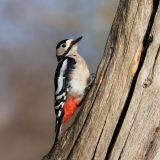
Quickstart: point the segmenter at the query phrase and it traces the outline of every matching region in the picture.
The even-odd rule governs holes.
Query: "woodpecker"
[[[56,134],[55,141],[54,145],[55,144],[60,134],[62,129],[62,125],[72,116],[75,110],[81,102],[86,94],[86,93],[92,84],[93,81],[95,77],[95,74],[90,74],[89,70],[83,58],[77,53],[78,42],[83,38],[81,37],[78,38],[74,40],[72,39],[66,39],[59,42],[56,47],[56,56],[58,61],[58,65],[56,69],[54,83],[55,81],[55,106],[56,122],[56,126],[55,130]]]

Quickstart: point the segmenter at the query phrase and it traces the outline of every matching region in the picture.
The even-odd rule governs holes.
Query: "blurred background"
[[[50,149],[53,143],[54,139],[55,116],[54,113],[54,73],[56,68],[57,62],[55,54],[55,49],[58,42],[69,37],[73,39],[83,36],[83,38],[79,44],[79,53],[86,61],[91,72],[95,72],[103,54],[106,42],[119,1],[117,0],[102,0],[98,1],[80,0],[71,0],[67,1],[63,0],[59,1],[49,0],[0,0],[0,160],[40,160]]]

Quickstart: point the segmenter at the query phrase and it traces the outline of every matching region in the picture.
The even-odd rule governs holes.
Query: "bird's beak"
[[[78,43],[82,38],[82,36],[72,41],[72,45],[74,45]]]

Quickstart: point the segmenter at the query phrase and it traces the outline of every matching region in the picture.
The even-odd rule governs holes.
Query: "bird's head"
[[[77,50],[78,42],[83,38],[81,37],[78,38],[74,40],[72,39],[66,39],[59,42],[56,47],[56,54],[58,61],[59,61],[65,57],[71,55],[77,54]]]

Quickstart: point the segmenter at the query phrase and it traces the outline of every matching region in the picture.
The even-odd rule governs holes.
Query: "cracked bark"
[[[81,107],[82,109],[73,124],[58,141],[51,155],[44,157],[43,160],[100,160],[106,159],[111,160],[116,160],[120,159],[127,160],[160,160],[160,75],[160,34],[159,30],[160,22],[160,9],[159,0],[143,0],[139,1],[125,0],[121,0],[111,29],[107,42],[104,54],[97,71],[97,75],[94,84]]]

